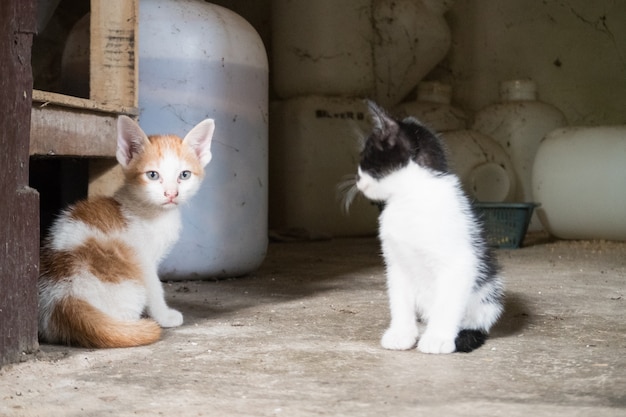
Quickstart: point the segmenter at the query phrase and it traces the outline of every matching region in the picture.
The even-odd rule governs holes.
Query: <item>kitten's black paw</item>
[[[456,350],[458,352],[468,353],[478,348],[484,344],[486,340],[488,335],[484,332],[480,330],[470,330],[466,329],[460,331],[455,340]]]

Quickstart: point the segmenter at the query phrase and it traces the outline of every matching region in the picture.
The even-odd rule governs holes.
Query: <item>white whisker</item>
[[[359,192],[358,188],[356,186],[356,175],[352,174],[347,174],[337,185],[337,190],[338,198],[341,203],[342,208],[345,213],[348,213],[350,206]]]

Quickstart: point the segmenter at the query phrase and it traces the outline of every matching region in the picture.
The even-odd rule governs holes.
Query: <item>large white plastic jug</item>
[[[212,147],[213,158],[206,170],[206,176],[198,193],[182,210],[183,227],[180,239],[160,267],[161,279],[176,280],[241,275],[256,269],[264,258],[267,249],[268,67],[266,53],[259,35],[244,19],[227,9],[198,0],[141,0],[139,23],[139,92],[140,124],[147,133],[174,133],[182,136],[197,123],[206,118],[215,118],[216,126]]]
[[[464,189],[471,198],[481,202],[510,202],[514,198],[516,185],[514,170],[510,159],[499,144],[491,138],[479,132],[471,130],[456,130],[441,132],[441,137],[446,145],[449,158],[450,169],[459,176]]]
[[[447,131],[458,130],[463,130],[467,128],[468,116],[460,109],[451,105],[452,97],[452,88],[449,84],[445,84],[437,81],[425,81],[418,84],[417,100],[403,103],[396,107],[395,112],[398,116],[404,117],[409,116],[417,118],[421,123],[433,131],[438,133]]]
[[[370,97],[386,108],[398,104],[436,64],[444,58],[450,46],[451,35],[443,14],[450,7],[451,0],[273,0],[272,5],[272,30],[273,86],[278,96],[284,99],[310,95],[320,95],[354,97]]]
[[[347,214],[342,208],[341,195],[337,186],[348,177],[355,178],[360,156],[360,139],[367,134],[371,128],[368,116],[367,104],[359,99],[310,96],[272,103],[271,121],[270,192],[270,227],[279,231],[294,229],[306,230],[309,236],[352,236],[375,235],[377,228],[378,208],[359,194]]]
[[[517,186],[514,201],[519,202],[532,202],[533,198],[531,182],[531,174],[536,152],[540,142],[545,135],[555,129],[566,125],[567,121],[562,112],[554,106],[537,100],[536,85],[532,80],[522,79],[505,81],[500,84],[500,92],[501,102],[485,107],[476,114],[473,129],[482,132],[498,141],[510,158],[515,171]],[[541,225],[534,214],[529,227],[531,231],[541,230]]]
[[[599,239],[626,240],[626,126],[605,127],[575,127],[558,129],[550,133],[541,143],[537,152],[532,175],[534,199],[542,205],[536,209],[545,229],[555,236],[568,239]]]

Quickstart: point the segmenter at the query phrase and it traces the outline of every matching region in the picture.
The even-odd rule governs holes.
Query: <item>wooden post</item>
[[[31,55],[32,38],[36,28],[36,0],[2,0],[0,4],[0,92],[0,143],[2,147],[0,154],[0,185],[4,195],[0,202],[0,300],[0,365],[16,361],[22,352],[31,352],[37,349],[37,285],[39,258],[39,209],[38,192],[28,187],[29,169],[29,146],[32,86]]]
[[[102,103],[136,109],[138,102],[138,57],[137,48],[139,1],[117,0],[91,0],[90,35],[90,99]],[[90,161],[90,176],[89,195],[110,195],[121,183],[123,177],[115,159]]]
[[[101,103],[132,107],[137,105],[137,94],[138,74],[136,70],[139,58],[135,52],[138,10],[138,1],[118,0],[91,0],[90,33],[90,99]]]

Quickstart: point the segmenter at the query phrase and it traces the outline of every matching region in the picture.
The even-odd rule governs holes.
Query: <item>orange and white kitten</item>
[[[208,118],[197,125],[182,139],[174,135],[155,135],[148,137],[133,120],[121,115],[118,120],[117,159],[124,171],[125,182],[113,197],[99,197],[79,202],[63,212],[53,225],[41,253],[41,274],[39,278],[39,333],[41,341],[94,348],[128,347],[149,344],[159,340],[162,327],[174,327],[183,324],[183,314],[166,306],[162,285],[157,274],[158,265],[178,238],[181,224],[178,206],[194,194],[198,189],[204,174],[204,168],[211,158],[210,146],[215,122]],[[145,314],[151,318],[141,318]]]

